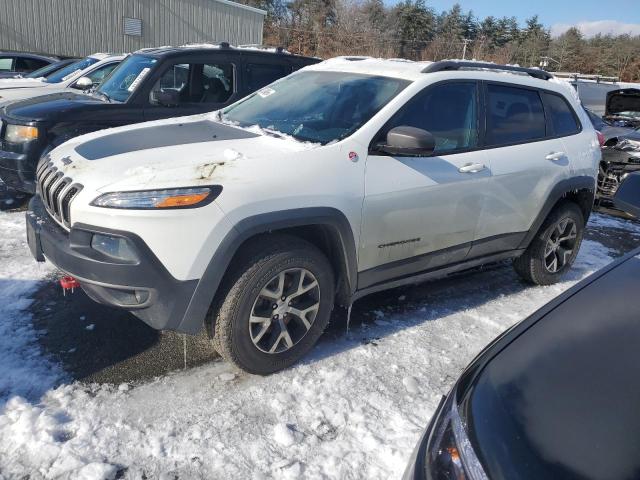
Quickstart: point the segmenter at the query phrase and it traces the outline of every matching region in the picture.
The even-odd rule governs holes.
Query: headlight
[[[190,208],[203,206],[211,202],[220,194],[222,187],[218,186],[210,187],[199,187],[157,190],[122,192],[116,192],[103,194],[94,200],[91,205],[99,207],[127,209],[163,209]]]
[[[91,239],[91,247],[95,250],[107,256],[128,262],[138,262],[138,257],[135,252],[135,251],[126,238],[118,237],[95,233]]]
[[[427,445],[426,460],[427,480],[487,480],[488,478],[472,447],[460,417],[455,399],[455,393],[452,393],[440,413],[441,418],[438,419],[431,437]]]
[[[38,128],[33,126],[11,125],[7,125],[5,132],[4,137],[7,142],[14,143],[24,143],[38,138]]]

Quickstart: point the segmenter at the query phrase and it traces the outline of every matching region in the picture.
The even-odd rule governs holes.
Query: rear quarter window
[[[549,125],[551,131],[549,135],[560,136],[565,136],[577,134],[581,131],[581,126],[573,109],[561,95],[543,92],[542,96]]]
[[[486,145],[493,147],[527,142],[544,139],[546,135],[546,124],[542,101],[539,94],[536,90],[493,84],[488,84],[487,89],[487,122]]]
[[[257,90],[287,75],[291,70],[290,68],[283,65],[250,63],[246,65],[246,74],[247,88],[251,91]]]
[[[13,67],[13,57],[0,57],[0,71],[12,71]]]

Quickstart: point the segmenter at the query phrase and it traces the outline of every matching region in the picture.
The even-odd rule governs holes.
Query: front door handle
[[[566,157],[566,156],[565,152],[551,152],[547,155],[546,155],[545,159],[551,161],[557,161],[561,160]]]
[[[458,169],[460,173],[477,173],[482,171],[486,169],[486,167],[484,164],[472,163],[468,163],[470,164],[466,164]]]

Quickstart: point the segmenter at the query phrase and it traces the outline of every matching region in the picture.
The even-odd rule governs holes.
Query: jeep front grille
[[[71,225],[70,210],[70,205],[75,196],[82,190],[82,185],[74,183],[72,179],[66,176],[54,166],[52,162],[43,162],[38,168],[36,172],[38,192],[46,209],[50,216],[66,229],[70,229]]]

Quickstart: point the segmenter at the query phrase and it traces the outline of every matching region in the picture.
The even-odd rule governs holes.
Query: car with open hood
[[[573,479],[589,480],[636,479],[640,470],[640,417],[637,412],[640,399],[640,364],[637,360],[637,346],[640,341],[640,302],[636,294],[636,282],[640,275],[640,248],[585,279],[491,342],[469,365],[436,410],[427,429],[420,439],[408,465],[403,480]],[[634,173],[625,180],[616,197],[617,208],[640,218],[640,174]]]
[[[636,128],[640,128],[640,89],[636,88],[625,88],[607,92],[606,98],[604,118],[616,126],[626,126]]]
[[[602,117],[590,110],[585,109],[595,129],[602,134],[602,160],[600,164],[598,178],[598,188],[596,194],[596,207],[602,211],[617,213],[624,213],[615,207],[614,198],[618,188],[622,182],[629,174],[640,170],[640,90],[631,88],[612,90],[607,93],[605,113]]]
[[[237,48],[224,43],[217,45],[192,45],[143,49],[129,56],[90,95],[67,89],[54,93],[12,102],[0,110],[0,178],[14,189],[29,193],[35,193],[35,171],[38,160],[53,148],[74,137],[93,131],[152,120],[211,111],[234,102],[267,84],[304,66],[317,63],[319,59],[293,55],[281,49]],[[89,89],[92,83],[82,76],[75,83]],[[14,91],[13,95],[20,95],[20,91]],[[0,97],[6,95],[0,89]]]
[[[206,326],[220,355],[247,371],[264,375],[288,367],[310,350],[326,326],[335,303],[349,308],[355,300],[373,292],[443,276],[497,260],[513,259],[515,270],[529,282],[547,285],[559,280],[576,258],[593,202],[600,151],[597,137],[572,88],[540,70],[473,62],[414,62],[345,56],[308,66],[216,112],[113,129],[72,139],[45,155],[36,171],[38,191],[27,214],[30,245],[37,260],[47,259],[79,282],[86,293],[98,302],[130,310],[154,328],[196,333]],[[125,62],[98,91],[99,95],[118,75]]]

